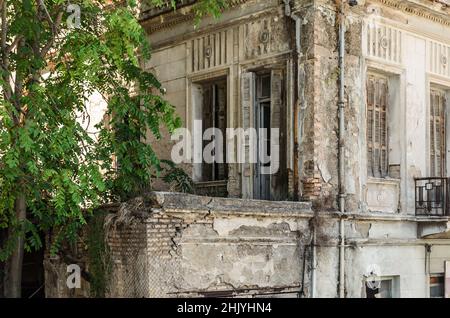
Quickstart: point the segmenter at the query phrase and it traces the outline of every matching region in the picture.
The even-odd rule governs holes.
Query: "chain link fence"
[[[169,294],[180,278],[180,262],[177,248],[178,244],[178,237],[182,225],[181,221],[156,213],[135,216],[132,211],[145,211],[144,202],[133,202],[135,206],[123,205],[114,217],[114,224],[108,231],[108,241],[112,266],[110,281],[110,297],[132,297],[136,298],[149,297],[174,297]],[[107,219],[106,226],[112,222]]]

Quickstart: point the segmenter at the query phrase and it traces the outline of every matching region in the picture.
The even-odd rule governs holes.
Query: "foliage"
[[[230,0],[201,0],[196,2],[194,5],[195,17],[195,25],[197,26],[203,17],[210,15],[216,18],[220,17],[221,13],[228,7]],[[180,0],[144,0],[149,5],[154,5],[160,7],[167,6],[171,6],[175,10],[186,1]]]
[[[88,268],[90,275],[90,290],[91,296],[99,298],[104,298],[108,290],[109,282],[112,269],[111,264],[109,247],[106,241],[104,226],[104,223],[107,213],[103,211],[99,211],[88,221],[87,236],[88,260]]]
[[[140,68],[140,59],[150,59],[150,51],[146,36],[137,19],[138,7],[135,1],[57,0],[0,0],[1,20],[0,95],[0,229],[8,229],[11,234],[26,236],[25,249],[39,249],[42,245],[38,233],[53,230],[52,252],[56,251],[63,240],[73,240],[81,227],[86,224],[86,215],[105,200],[126,198],[149,187],[154,171],[159,169],[159,161],[147,138],[161,139],[160,126],[166,126],[170,132],[181,124],[173,106],[164,100],[161,85],[152,73]],[[95,92],[101,94],[107,103],[106,119],[96,126],[98,135],[92,135],[92,127],[86,128],[88,97]],[[200,0],[196,5],[198,19],[207,14],[217,15],[225,6],[224,0]],[[24,220],[16,218],[15,205],[21,194],[25,196],[28,218]],[[15,240],[7,240],[0,249],[0,260],[6,259],[13,249]],[[68,10],[69,4],[80,8],[81,14],[78,25],[74,11]],[[114,169],[113,157],[120,163],[120,169]],[[149,0],[154,4],[161,4],[162,0]]]
[[[194,193],[194,182],[186,172],[181,168],[177,166],[173,162],[166,160],[161,160],[162,163],[166,165],[165,170],[166,172],[163,177],[163,181],[167,183],[171,186],[171,190],[174,191],[184,193]]]

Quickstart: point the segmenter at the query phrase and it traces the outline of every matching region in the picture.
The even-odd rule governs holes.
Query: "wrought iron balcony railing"
[[[416,216],[450,216],[450,201],[449,197],[450,193],[450,178],[417,178],[415,181],[415,197],[416,205],[415,203]]]
[[[197,195],[213,197],[221,197],[225,198],[228,197],[227,185],[228,181],[226,180],[222,180],[224,181],[216,181],[204,182],[196,183],[195,188],[195,194]]]

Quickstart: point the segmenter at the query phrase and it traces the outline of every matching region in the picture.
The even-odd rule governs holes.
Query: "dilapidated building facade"
[[[445,0],[369,0],[347,1],[315,0],[235,0],[219,19],[206,18],[195,28],[192,7],[195,1],[186,1],[177,9],[143,8],[142,24],[148,32],[153,57],[142,66],[153,71],[166,89],[166,98],[175,106],[186,127],[192,130],[196,120],[203,120],[203,129],[214,127],[222,131],[228,128],[279,128],[279,171],[268,176],[261,174],[259,164],[216,163],[184,164],[185,169],[195,182],[197,196],[162,193],[153,194],[144,216],[133,242],[144,240],[140,248],[149,267],[140,274],[148,286],[145,292],[130,294],[118,285],[112,288],[112,296],[126,296],[279,295],[310,297],[437,297],[450,297],[450,208],[449,159],[450,129],[448,118],[450,106],[450,3]],[[126,272],[127,230],[118,230],[111,244],[117,276]],[[154,145],[160,156],[170,159],[174,142],[168,137]],[[160,233],[169,228],[164,218],[179,221],[167,237]],[[168,249],[164,256],[154,258],[160,242]],[[227,154],[238,146],[236,142],[222,147]],[[155,275],[161,271],[177,279]],[[266,139],[258,144],[271,147]]]

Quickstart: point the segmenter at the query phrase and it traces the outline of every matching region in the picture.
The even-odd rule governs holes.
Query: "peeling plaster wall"
[[[283,85],[287,87],[292,66],[289,33],[287,28],[290,24],[283,14],[283,4],[277,0],[254,0],[252,1],[239,1],[239,6],[230,8],[218,19],[204,18],[195,30],[193,20],[189,18],[189,10],[184,9],[177,13],[169,14],[162,20],[158,17],[142,23],[149,33],[149,39],[153,49],[152,58],[144,64],[145,68],[154,72],[167,91],[166,98],[175,106],[184,126],[192,132],[195,109],[199,102],[195,97],[194,88],[201,83],[227,78],[227,128],[243,128],[243,117],[241,103],[241,75],[246,72],[272,67],[282,70],[284,74]],[[230,197],[244,197],[241,181],[244,177],[243,168],[236,164],[229,164],[228,169],[228,179],[227,190]],[[156,151],[161,158],[170,159],[173,142],[169,141],[170,137],[166,134],[163,139],[155,143]],[[187,173],[193,175],[193,165],[187,162],[184,166]],[[292,189],[292,161],[289,165],[289,183]],[[163,184],[155,184],[155,190],[168,190]],[[292,93],[283,87],[283,93],[288,100]],[[261,41],[263,32],[268,35],[267,41]],[[282,130],[291,131],[288,127],[282,127]],[[170,23],[172,18],[176,23]],[[149,142],[153,140],[149,135]]]
[[[310,264],[303,258],[309,250],[311,236],[309,223],[313,215],[310,203],[268,203],[235,199],[220,199],[172,193],[152,193],[124,204],[111,216],[126,222],[113,224],[108,236],[112,266],[111,281],[107,297],[197,297],[217,295],[229,296],[274,295],[281,297],[296,297],[303,293],[308,296]],[[74,297],[65,287],[65,263],[48,260],[45,268],[52,280],[48,280],[47,294],[56,297]],[[76,295],[89,295],[89,285],[83,280],[82,289]]]
[[[429,298],[429,274],[444,274],[444,262],[450,260],[450,244],[448,239],[417,239],[417,222],[411,217],[398,218],[394,219],[385,213],[384,217],[373,217],[355,216],[347,220],[345,228],[346,244],[345,267],[345,297],[352,298],[366,298],[365,281],[371,269],[378,268],[381,277],[394,279],[394,297],[405,298]],[[339,220],[336,216],[323,214],[320,218],[317,236],[316,287],[316,296],[320,298],[338,297],[339,279]],[[428,261],[426,257],[426,245],[432,246]]]
[[[142,236],[147,237],[147,249],[149,257],[148,281],[150,286],[146,297],[156,297],[199,296],[211,293],[243,293],[239,290],[248,290],[244,293],[262,293],[272,290],[295,292],[299,293],[302,284],[304,248],[310,243],[309,219],[313,216],[309,204],[301,203],[294,205],[283,203],[258,208],[254,202],[232,199],[220,199],[164,193],[156,193],[149,198],[152,202],[147,217],[141,221],[147,225],[147,230],[142,232]],[[169,228],[174,224],[175,231],[170,232]],[[118,292],[115,296],[128,296]],[[308,275],[307,267],[304,274]]]
[[[398,296],[403,297],[428,297],[428,274],[425,268],[425,244],[434,244],[431,256],[430,273],[442,273],[444,260],[450,260],[450,244],[447,239],[434,240],[421,238],[417,220],[414,216],[414,177],[426,176],[428,172],[427,137],[428,92],[430,80],[450,88],[450,76],[443,76],[441,70],[431,70],[433,61],[430,48],[433,42],[450,45],[450,25],[442,22],[441,17],[449,10],[429,1],[360,0],[360,5],[346,11],[346,87],[345,114],[346,120],[345,153],[346,177],[345,182],[347,194],[346,207],[349,214],[355,216],[346,223],[346,297],[365,297],[363,278],[367,273],[367,267],[374,264],[380,267],[384,276],[398,277]],[[338,63],[338,22],[334,0],[290,1],[302,20],[301,41],[302,49],[299,63],[300,79],[300,177],[303,198],[312,202],[321,219],[317,235],[317,296],[322,297],[336,297],[338,293],[339,269],[339,219],[328,211],[337,211],[338,174],[338,142],[337,99],[339,74]],[[390,156],[393,163],[401,165],[398,178],[375,180],[367,177],[366,132],[366,76],[368,70],[380,71],[395,78],[393,102],[397,106],[394,113],[397,120],[390,124],[392,135]],[[398,49],[398,56],[379,56],[368,52],[368,25],[378,27],[383,26],[402,35],[398,43],[390,43],[393,52]],[[243,13],[250,9],[257,1],[249,1],[243,8]],[[427,11],[418,4],[424,5],[433,11]],[[230,18],[229,23],[238,23]]]
[[[417,8],[416,4],[425,5],[432,10],[411,14],[402,9],[409,4],[389,1],[359,1],[359,5],[346,10],[345,104],[346,133],[345,138],[345,185],[347,194],[346,205],[347,212],[375,212],[413,214],[415,197],[414,178],[427,176],[429,172],[428,145],[428,111],[430,82],[450,89],[450,74],[447,69],[434,66],[436,51],[431,51],[435,42],[442,46],[450,46],[450,24],[439,23],[431,16],[442,17],[446,9],[426,1],[416,2],[409,7]],[[304,100],[302,118],[304,124],[301,148],[302,181],[305,198],[312,201],[317,210],[337,209],[338,175],[338,139],[337,100],[339,71],[338,66],[338,21],[336,17],[335,1],[316,1],[303,11],[304,26],[302,40],[303,52],[301,67],[305,72]],[[391,94],[391,115],[396,118],[390,125],[390,152],[391,164],[400,164],[399,176],[388,179],[374,179],[367,176],[366,133],[366,75],[369,70],[383,73],[396,79]],[[375,55],[368,51],[367,44],[376,39],[368,39],[370,28],[385,28],[388,39],[391,31],[400,33],[398,43],[386,42],[388,53],[382,53],[381,47]],[[398,50],[398,57],[390,56]],[[447,54],[445,48],[442,54]]]
[[[423,229],[439,234],[449,228],[444,221],[420,220],[414,216],[414,178],[428,174],[427,135],[428,93],[430,81],[450,89],[450,78],[431,53],[436,44],[450,46],[450,24],[445,24],[440,16],[445,9],[428,1],[360,0],[360,5],[346,11],[346,119],[345,156],[347,201],[345,283],[346,297],[365,297],[364,282],[368,267],[376,264],[381,270],[381,275],[398,278],[398,297],[429,297],[428,275],[443,273],[443,263],[450,260],[450,246],[448,233],[439,238],[422,238]],[[187,196],[176,194],[157,194],[145,208],[137,227],[119,230],[110,239],[114,257],[116,283],[111,291],[112,296],[160,297],[255,294],[269,291],[288,292],[295,297],[303,286],[306,296],[310,293],[311,255],[305,247],[311,243],[310,222],[314,215],[308,203],[272,202]],[[337,209],[338,175],[338,147],[337,104],[338,82],[338,23],[334,1],[328,0],[292,1],[294,10],[302,19],[299,93],[300,97],[300,177],[303,199],[311,201],[318,217],[314,222],[317,226],[316,296],[321,297],[337,297],[339,278],[339,216],[334,213]],[[278,42],[275,48],[285,48],[255,57],[245,49],[242,26],[249,21],[257,21],[271,11],[282,17],[281,1],[244,0],[240,8],[227,11],[219,21],[205,19],[196,31],[188,20],[151,33],[150,38],[155,48],[153,59],[145,66],[156,71],[167,90],[167,96],[183,119],[189,121],[190,83],[229,74],[230,127],[239,127],[242,114],[240,107],[240,76],[247,68],[274,63],[294,63],[290,50]],[[399,119],[390,126],[395,137],[391,141],[399,150],[391,152],[393,162],[400,165],[399,178],[375,180],[367,177],[365,83],[368,70],[376,70],[395,76],[395,115]],[[230,32],[227,64],[201,71],[190,68],[192,64],[192,41],[219,30]],[[377,41],[370,37],[366,26],[386,27],[389,32],[400,34],[398,42],[387,44],[393,54],[383,56],[368,51],[367,46]],[[240,196],[240,170],[233,166],[230,189],[233,196]],[[169,155],[167,142],[156,143],[157,150],[165,156]],[[425,252],[426,244],[433,245],[427,270]],[[413,10],[424,4],[435,13]],[[68,293],[54,292],[64,297]],[[307,264],[304,278],[303,263]]]
[[[316,269],[315,292],[316,297],[337,297],[339,284],[339,215],[324,211],[319,214],[313,214],[310,203],[272,202],[204,197],[172,193],[153,193],[135,199],[109,211],[117,211],[110,215],[115,222],[108,232],[112,269],[108,297],[159,297],[252,296],[261,295],[281,297],[311,297],[312,269]],[[396,297],[428,297],[428,274],[443,274],[444,261],[450,261],[450,245],[446,239],[417,239],[417,221],[411,216],[393,218],[385,214],[376,216],[360,215],[349,216],[345,224],[346,249],[345,266],[345,283],[346,297],[358,298],[365,297],[365,280],[369,269],[376,265],[380,270],[379,274],[384,277],[394,277],[398,285]],[[81,290],[68,290],[65,285],[67,275],[62,258],[51,258],[47,255],[45,262],[46,276],[46,295],[53,297],[85,297],[89,295],[89,285],[83,278]],[[316,261],[313,265],[311,256],[312,224],[316,226]],[[428,264],[425,252],[427,245],[432,245]],[[85,250],[79,249],[79,259],[86,259]]]

